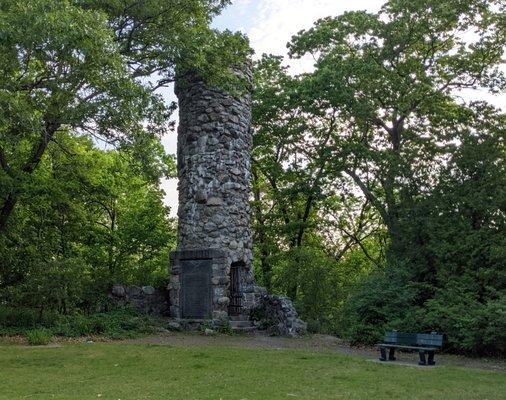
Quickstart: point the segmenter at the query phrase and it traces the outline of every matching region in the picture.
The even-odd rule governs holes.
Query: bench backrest
[[[438,348],[442,347],[443,340],[443,336],[438,334],[434,332],[429,334],[413,333],[404,333],[395,331],[385,332],[385,337],[384,342],[390,344],[394,344],[408,346],[421,346]]]

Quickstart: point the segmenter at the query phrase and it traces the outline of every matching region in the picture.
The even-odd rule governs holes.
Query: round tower
[[[240,90],[234,95],[208,85],[197,75],[189,74],[178,80],[175,91],[179,101],[179,116],[177,162],[179,182],[178,237],[177,251],[172,253],[171,290],[171,313],[174,317],[188,319],[211,318],[215,320],[242,313],[253,306],[254,300],[252,270],[252,235],[250,221],[250,207],[251,175],[250,154],[252,145],[251,118],[251,96],[249,91]],[[234,72],[251,87],[251,67]]]

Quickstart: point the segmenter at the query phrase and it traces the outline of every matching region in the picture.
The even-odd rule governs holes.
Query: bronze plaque
[[[181,284],[182,310],[182,317],[200,319],[211,318],[212,312],[211,272],[212,268],[210,259],[205,260],[183,260],[181,264],[182,280]]]

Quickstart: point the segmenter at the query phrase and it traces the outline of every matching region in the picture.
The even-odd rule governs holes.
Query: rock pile
[[[299,319],[292,301],[287,297],[268,294],[264,294],[261,299],[256,309],[252,313],[252,319],[256,321],[261,327],[267,329],[271,334],[292,337],[297,337],[307,333],[307,323]]]
[[[126,287],[120,284],[113,285],[109,298],[118,306],[124,306],[129,305],[139,310],[140,311],[151,315],[164,316],[168,315],[169,311],[168,292],[164,289],[156,289],[151,286],[142,286],[142,287],[133,285]]]

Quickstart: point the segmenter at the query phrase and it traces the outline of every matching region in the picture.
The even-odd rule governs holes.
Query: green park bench
[[[378,345],[381,355],[379,359],[381,361],[387,361],[386,349],[389,349],[388,361],[395,361],[395,349],[410,350],[415,350],[419,352],[419,365],[435,365],[434,356],[434,352],[441,350],[443,342],[443,336],[433,332],[429,334],[413,333],[403,333],[395,331],[385,332],[384,342],[379,344]],[[426,355],[428,355],[428,360],[426,360]]]

